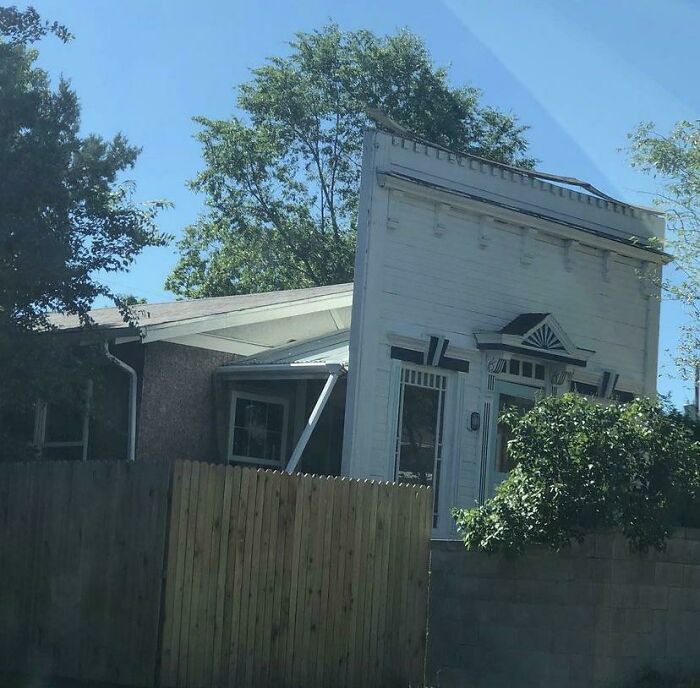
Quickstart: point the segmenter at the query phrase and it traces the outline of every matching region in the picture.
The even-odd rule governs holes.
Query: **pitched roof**
[[[503,334],[520,335],[524,335],[537,325],[549,315],[548,313],[522,313],[515,318],[503,327],[500,331]]]
[[[352,283],[300,289],[268,292],[244,295],[206,298],[157,303],[140,304],[132,307],[138,327],[148,327],[206,318],[213,316],[245,311],[249,309],[296,302],[314,298],[352,292]],[[98,329],[129,329],[117,307],[96,309],[89,312]],[[55,313],[50,315],[50,322],[59,329],[67,331],[81,329],[78,316]]]

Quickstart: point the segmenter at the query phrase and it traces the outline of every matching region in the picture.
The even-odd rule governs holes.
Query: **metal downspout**
[[[136,435],[136,418],[137,396],[137,375],[136,370],[114,355],[109,350],[109,343],[105,341],[104,346],[105,354],[108,359],[128,374],[130,379],[129,400],[128,440],[128,448],[127,461],[135,461]]]

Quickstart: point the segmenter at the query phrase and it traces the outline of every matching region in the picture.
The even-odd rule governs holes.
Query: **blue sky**
[[[691,0],[408,0],[335,2],[324,0],[245,2],[238,0],[121,0],[114,2],[87,0],[36,0],[32,3],[45,18],[64,22],[77,38],[67,46],[49,38],[40,44],[40,64],[54,76],[69,76],[81,99],[84,130],[110,136],[119,130],[144,150],[132,175],[141,199],[168,198],[176,206],[160,218],[161,229],[176,235],[201,212],[202,202],[184,184],[202,167],[192,116],[225,117],[234,111],[235,86],[268,56],[285,53],[294,31],[314,29],[333,19],[346,29],[367,28],[383,34],[406,26],[424,38],[438,64],[449,65],[452,82],[482,88],[485,102],[513,112],[530,127],[531,153],[541,160],[540,169],[586,179],[610,194],[628,202],[650,204],[651,181],[631,171],[621,150],[628,132],[640,120],[654,120],[663,131],[680,118],[698,119],[700,108],[700,89],[695,88],[700,49],[696,36],[700,21],[700,7]],[[173,247],[146,250],[130,272],[108,279],[114,289],[156,301],[174,298],[162,286],[177,257]],[[678,379],[667,351],[674,349],[683,315],[672,303],[662,305],[660,391],[671,393],[679,405],[691,397],[690,387]]]

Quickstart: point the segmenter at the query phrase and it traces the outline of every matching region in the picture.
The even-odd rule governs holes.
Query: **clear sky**
[[[335,2],[331,0],[270,0],[254,2],[241,0],[36,0],[32,3],[45,18],[65,23],[77,38],[66,46],[51,38],[40,42],[40,64],[54,76],[70,77],[81,100],[84,130],[110,136],[119,130],[144,150],[132,175],[141,199],[168,198],[176,207],[161,216],[161,229],[176,235],[200,213],[203,201],[185,187],[202,165],[191,116],[225,117],[234,111],[235,86],[268,56],[284,54],[294,31],[314,29],[333,19],[346,29],[365,28],[384,34],[405,26],[423,37],[438,64],[449,65],[452,82],[482,88],[485,102],[510,111],[530,126],[531,153],[540,160],[539,169],[586,179],[609,194],[632,203],[650,204],[651,181],[631,171],[622,152],[628,130],[642,120],[654,120],[663,131],[679,118],[698,119],[700,111],[697,66],[700,62],[700,6],[693,0],[401,0]],[[174,299],[162,286],[177,257],[173,247],[146,250],[130,272],[107,280],[114,289],[156,301]],[[692,397],[690,387],[678,379],[667,352],[675,347],[683,315],[673,304],[662,304],[660,389],[681,405]]]

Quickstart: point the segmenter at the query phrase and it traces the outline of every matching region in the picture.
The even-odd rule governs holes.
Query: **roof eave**
[[[247,364],[228,364],[217,369],[216,373],[220,378],[233,380],[240,379],[305,379],[324,378],[332,374],[343,374],[347,371],[347,367],[344,363],[330,362],[315,362],[309,363]]]

